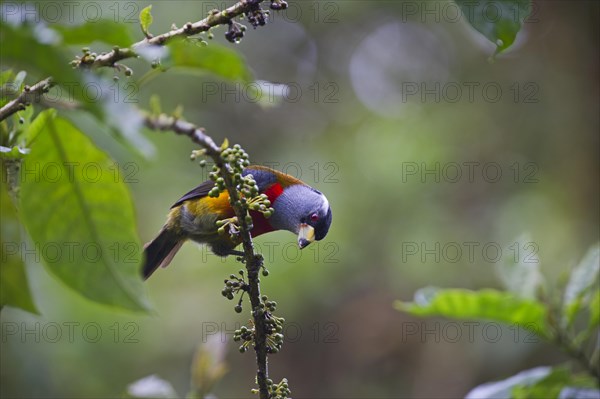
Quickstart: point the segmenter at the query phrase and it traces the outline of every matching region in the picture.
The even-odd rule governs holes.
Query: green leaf
[[[25,224],[34,244],[38,246],[48,270],[66,284],[82,295],[96,302],[130,310],[148,310],[148,305],[139,271],[141,262],[140,242],[136,233],[132,201],[126,186],[117,178],[112,161],[81,132],[64,118],[50,119],[39,135],[22,167],[21,210]]]
[[[223,142],[220,147],[220,148],[222,151],[228,148],[229,146],[229,140],[226,138],[224,138]]]
[[[209,73],[226,80],[237,81],[248,83],[252,81],[252,74],[248,68],[245,61],[237,52],[226,47],[213,43],[206,46],[198,45],[199,41],[187,40],[175,40],[168,44],[169,52],[169,57],[162,63],[166,67],[175,67],[202,73]]]
[[[395,301],[394,305],[397,310],[404,311],[416,316],[442,316],[457,319],[482,319],[495,321],[518,326],[529,330],[542,337],[548,337],[549,331],[546,320],[547,310],[543,304],[537,301],[520,298],[511,293],[488,289],[473,291],[462,289],[437,289],[433,287],[427,287],[416,292],[414,302]]]
[[[142,31],[146,37],[150,37],[149,28],[153,21],[153,18],[151,14],[152,5],[150,5],[146,7],[141,11],[139,16],[140,24]]]
[[[2,221],[1,228],[1,237],[0,244],[2,249],[1,253],[0,272],[0,308],[7,306],[16,307],[35,314],[39,313],[33,301],[24,267],[22,251],[24,243],[21,239],[21,227],[18,221],[16,211],[9,196],[6,183],[0,186],[0,213]],[[3,169],[5,164],[3,161]]]
[[[106,19],[102,19],[94,22],[87,22],[80,25],[70,25],[54,24],[50,27],[58,32],[62,37],[62,43],[69,45],[77,45],[81,44],[88,45],[96,41],[100,41],[114,46],[127,47],[132,44],[134,40],[131,34],[129,25]]]
[[[536,252],[537,246],[531,239],[530,235],[525,233],[516,238],[507,248],[504,248],[504,253],[513,254],[503,258],[503,261],[496,264],[495,269],[502,282],[506,289],[512,292],[517,296],[529,299],[535,299],[539,288],[544,284],[544,280],[540,270],[540,264]]]
[[[595,245],[589,249],[584,257],[571,273],[570,278],[565,290],[563,301],[563,317],[561,321],[563,325],[570,326],[581,309],[587,306],[592,298],[588,294],[591,289],[597,286],[597,280],[600,273],[600,245]]]
[[[530,14],[532,9],[531,0],[481,0],[477,1],[467,0],[455,0],[455,1],[472,27],[485,36],[490,41],[497,46],[495,54],[498,54],[512,45],[524,21]]]

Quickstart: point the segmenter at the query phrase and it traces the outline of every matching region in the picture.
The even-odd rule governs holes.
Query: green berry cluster
[[[288,380],[284,377],[278,384],[274,384],[274,383],[270,378],[266,381],[269,391],[269,399],[288,399],[291,392],[289,388]],[[257,394],[259,393],[259,389],[252,389],[251,393]]]
[[[271,203],[266,195],[262,194],[259,195],[259,189],[256,182],[251,174],[243,176],[244,168],[250,165],[248,154],[242,149],[240,145],[236,144],[231,148],[227,147],[223,149],[220,156],[223,162],[229,165],[233,183],[240,194],[240,203],[247,209],[260,212],[267,218],[273,214],[274,210],[270,207]],[[214,165],[211,172],[209,174],[209,178],[216,184],[209,192],[207,196],[217,198],[226,188],[225,180],[221,173],[221,167]],[[206,153],[201,150],[193,152],[191,158],[194,159]],[[249,228],[252,229],[252,218],[246,214],[245,221]],[[201,168],[207,165],[203,159],[200,163]],[[222,223],[219,227],[223,226],[228,223]],[[224,233],[224,228],[219,232]],[[233,234],[237,234],[236,230]]]
[[[274,316],[273,313],[276,309],[277,303],[274,301],[270,301],[266,295],[262,295],[260,305],[254,309],[253,316],[258,317],[263,317],[265,321],[266,342],[267,352],[273,354],[278,353],[281,349],[284,340],[283,331],[283,326],[285,319],[280,317]],[[234,341],[238,342],[243,341],[239,349],[241,353],[245,353],[249,347],[254,347],[255,327],[252,325],[251,327],[243,326],[234,332]],[[248,289],[233,285],[229,287],[226,286],[222,294],[232,300],[234,292]],[[240,301],[236,307],[236,312],[241,312],[241,296]]]
[[[215,183],[215,186],[209,191],[208,196],[214,198],[219,197],[220,193],[226,190],[226,187],[224,178],[220,176],[221,169],[218,165],[214,165],[211,172],[209,174],[209,179]]]
[[[244,185],[244,179],[242,176],[243,169],[249,165],[248,154],[237,144],[231,148],[227,147],[223,149],[220,156],[224,163],[227,163],[231,169],[232,179],[238,190],[245,194],[241,189]],[[226,190],[225,178],[222,175],[221,167],[214,165],[209,175],[210,180],[215,181],[215,186],[209,191],[208,195],[211,197],[218,197],[220,193]],[[206,153],[201,150],[192,152],[192,160]],[[207,166],[204,160],[199,163],[201,167]]]
[[[267,296],[263,294],[259,307],[254,310],[255,316],[263,316],[265,320],[266,331],[267,335],[266,340],[267,348],[267,352],[275,354],[279,352],[283,344],[283,326],[285,319],[274,315],[277,306],[277,302],[269,300]]]
[[[220,155],[223,162],[229,165],[233,183],[238,191],[241,195],[240,202],[248,209],[261,212],[267,217],[272,216],[273,210],[267,196],[263,194],[259,195],[259,189],[256,182],[251,174],[243,176],[244,169],[250,164],[248,154],[242,149],[240,145],[236,144],[231,148],[227,147],[223,149]],[[207,194],[211,197],[218,197],[220,193],[226,190],[225,178],[222,175],[221,167],[214,165],[208,177],[216,184]],[[192,151],[191,159],[194,160],[207,154],[205,150],[201,149]],[[201,160],[198,164],[202,167],[206,167],[206,160]],[[246,218],[247,223],[252,223],[251,218]]]
[[[222,150],[221,155],[221,159],[225,162],[229,163],[235,172],[241,173],[245,167],[249,165],[249,157],[247,153],[243,150],[239,144],[235,144],[232,148],[226,148]]]
[[[279,384],[272,384],[269,386],[270,394],[270,398],[275,399],[287,399],[291,393],[287,379],[283,378]],[[268,380],[267,383],[268,385]]]
[[[221,292],[223,296],[230,300],[233,300],[235,295],[241,291],[242,293],[237,304],[234,309],[238,313],[242,313],[242,305],[243,293],[248,291],[248,285],[244,279],[244,271],[240,269],[239,273],[241,277],[231,274],[228,279],[224,279],[225,286]]]
[[[252,344],[253,347],[255,332],[254,326],[249,327],[245,326],[240,326],[242,327],[234,332],[233,341],[238,342],[243,341],[239,348],[240,353],[245,353]]]

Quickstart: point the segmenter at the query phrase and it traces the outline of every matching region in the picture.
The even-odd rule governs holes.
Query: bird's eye
[[[314,213],[310,216],[310,220],[313,222],[316,222],[319,218],[317,214],[315,213]]]

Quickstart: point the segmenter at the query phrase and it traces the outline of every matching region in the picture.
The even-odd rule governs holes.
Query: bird
[[[244,254],[233,249],[241,243],[241,239],[227,234],[219,234],[217,221],[234,217],[235,213],[230,204],[227,189],[214,198],[207,195],[215,185],[211,179],[202,183],[184,195],[172,205],[166,222],[156,237],[144,246],[145,259],[141,274],[145,280],[160,267],[168,266],[185,241],[189,240],[207,245],[215,255],[223,256]],[[262,212],[250,210],[253,227],[250,233],[252,237],[279,230],[287,230],[297,235],[298,246],[301,250],[315,241],[322,240],[328,233],[332,220],[332,214],[329,202],[323,193],[292,176],[264,166],[250,165],[243,170],[242,176],[252,175],[260,194],[265,194],[274,211],[268,219]]]

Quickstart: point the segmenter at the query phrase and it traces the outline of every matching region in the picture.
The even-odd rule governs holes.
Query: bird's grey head
[[[282,194],[277,197],[272,206],[275,211],[269,220],[272,227],[278,230],[280,229],[289,231],[298,234],[298,243],[300,248],[304,248],[315,240],[321,240],[326,236],[330,227],[332,219],[332,215],[329,203],[327,199],[321,192],[306,185],[299,184],[286,187]]]

